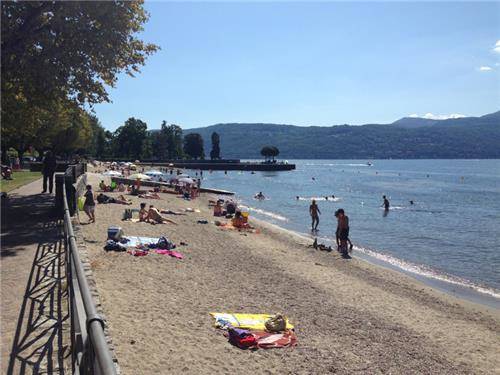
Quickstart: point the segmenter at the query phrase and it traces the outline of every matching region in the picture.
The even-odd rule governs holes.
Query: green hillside
[[[302,127],[290,125],[245,123],[221,124],[201,128],[185,130],[185,134],[195,132],[200,133],[205,141],[205,150],[210,150],[210,136],[215,130],[221,137],[221,156],[225,158],[260,158],[260,149],[265,145],[276,145],[280,151],[280,158],[289,159],[337,159],[432,158],[500,158],[500,111],[486,116],[443,120],[433,120],[414,118],[404,118],[388,125],[368,125],[356,126],[342,125],[327,127]]]

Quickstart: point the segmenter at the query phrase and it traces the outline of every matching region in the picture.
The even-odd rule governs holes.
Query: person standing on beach
[[[347,243],[352,251],[353,245],[349,238],[349,219],[342,208],[335,211],[335,216],[337,217],[338,223],[336,233],[336,241],[339,249],[344,257],[348,256],[347,249]]]
[[[383,205],[382,203],[381,207],[383,206],[385,210],[385,211],[389,211],[390,207],[390,203],[386,196],[384,194],[383,199]]]
[[[91,185],[87,185],[85,195],[84,193],[85,200],[83,208],[84,208],[84,212],[88,215],[89,219],[89,223],[94,223],[95,221],[95,205],[94,194],[92,190],[92,186]]]
[[[318,229],[317,230],[319,223],[319,214],[321,214],[321,212],[318,207],[315,200],[313,199],[311,204],[309,208],[309,210],[312,220],[312,231],[317,231]]]
[[[53,153],[49,149],[46,153],[42,163],[43,185],[43,189],[42,193],[47,193],[47,181],[48,183],[49,193],[52,194],[53,188],[53,180],[54,174],[56,170],[56,159]]]

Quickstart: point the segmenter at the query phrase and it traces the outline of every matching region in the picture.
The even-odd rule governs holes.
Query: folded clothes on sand
[[[296,346],[297,338],[293,330],[293,326],[286,317],[280,314],[270,315],[271,314],[213,313],[209,313],[215,320],[215,327],[225,330],[224,336],[228,337],[230,343],[242,349],[256,349],[260,348],[264,349]]]
[[[242,349],[254,349],[259,348],[264,349],[288,347],[295,346],[297,342],[297,338],[295,334],[291,329],[280,333],[271,333],[264,331],[258,331],[246,330],[235,328],[228,328],[227,335],[230,343]]]

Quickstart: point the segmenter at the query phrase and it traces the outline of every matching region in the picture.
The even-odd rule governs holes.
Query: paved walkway
[[[64,364],[69,354],[69,320],[67,310],[67,303],[64,250],[61,238],[61,228],[58,221],[53,218],[54,195],[40,194],[42,184],[40,179],[9,193],[9,197],[2,200],[2,212],[0,266],[1,282],[0,298],[1,302],[1,373],[6,374],[64,374]]]

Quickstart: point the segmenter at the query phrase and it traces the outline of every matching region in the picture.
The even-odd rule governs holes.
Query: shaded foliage
[[[218,133],[217,132],[213,132],[211,136],[212,145],[212,149],[210,153],[210,157],[212,160],[216,159],[220,159],[220,138]]]
[[[204,150],[203,139],[200,134],[195,133],[191,133],[184,137],[184,153],[194,159],[203,158],[205,157]]]
[[[102,146],[103,135],[96,130],[96,139],[91,133],[94,128],[87,114],[82,111],[84,104],[93,104],[109,100],[105,85],[113,87],[117,80],[118,73],[123,72],[133,75],[145,61],[146,57],[158,48],[154,45],[145,43],[137,37],[148,17],[141,1],[128,2],[116,1],[87,2],[83,1],[66,2],[58,1],[3,1],[1,5],[1,42],[2,150],[12,146],[22,153],[29,146],[40,148],[51,146],[64,152],[83,148],[96,150],[98,137]],[[98,152],[106,152],[101,148]]]

